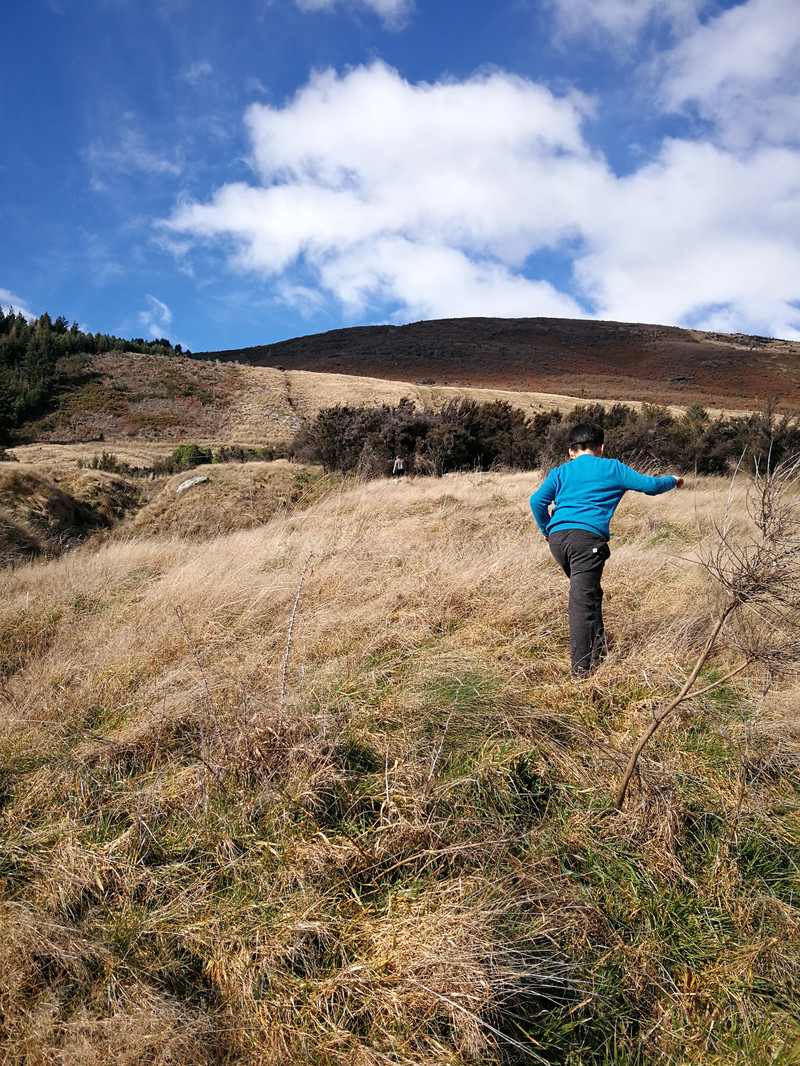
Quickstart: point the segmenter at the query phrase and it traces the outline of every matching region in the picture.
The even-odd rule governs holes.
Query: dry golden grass
[[[174,441],[166,441],[155,443],[144,441],[120,439],[112,443],[93,441],[79,441],[69,444],[56,444],[44,441],[18,446],[8,450],[21,464],[34,465],[44,471],[65,473],[80,469],[106,451],[114,454],[119,461],[133,467],[148,469],[155,463],[168,457],[176,446]]]
[[[274,515],[304,508],[341,486],[342,475],[325,475],[318,468],[279,460],[274,462],[215,464],[202,465],[172,476],[160,484],[150,500],[135,516],[133,525],[137,533],[151,534],[155,533],[207,538],[264,524]],[[182,485],[193,477],[205,477],[206,481],[178,492]]]
[[[591,685],[570,681],[566,651],[566,584],[527,509],[536,474],[488,474],[335,486],[257,527],[232,532],[228,504],[275,467],[219,468],[219,511],[197,494],[188,526],[155,499],[143,528],[203,532],[203,538],[133,536],[0,574],[0,830],[4,836],[0,898],[6,932],[0,956],[0,1039],[4,1063],[100,1061],[397,1064],[672,1062],[725,1063],[783,1061],[797,1039],[798,915],[791,889],[798,852],[795,691],[784,685],[760,700],[745,678],[693,706],[655,744],[625,813],[605,818],[624,752],[657,701],[680,680],[707,628],[709,583],[696,558],[729,503],[729,483],[707,479],[654,500],[629,495],[617,513],[605,586],[611,653]],[[746,532],[742,488],[732,495],[732,525]],[[730,653],[722,647],[711,669],[721,669]]]
[[[99,470],[81,470],[67,466],[41,466],[18,463],[2,463],[0,467],[0,566],[11,565],[18,560],[44,554],[55,555],[85,538],[91,532],[113,524],[130,508],[138,504],[141,490],[131,479]]]

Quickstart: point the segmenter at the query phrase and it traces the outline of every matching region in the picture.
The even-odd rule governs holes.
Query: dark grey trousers
[[[579,529],[561,529],[549,535],[549,546],[553,556],[570,580],[568,610],[572,675],[585,678],[604,655],[606,642],[602,614],[603,592],[601,582],[604,565],[611,553],[603,536]]]

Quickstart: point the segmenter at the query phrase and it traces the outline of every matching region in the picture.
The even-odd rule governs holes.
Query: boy
[[[555,559],[570,580],[568,610],[572,676],[586,678],[605,654],[605,634],[602,617],[602,589],[600,584],[604,565],[610,554],[607,542],[611,518],[624,493],[629,489],[653,496],[682,486],[684,478],[674,476],[652,477],[640,474],[617,460],[604,458],[604,432],[600,425],[582,422],[569,433],[569,462],[553,469],[530,500],[531,509]]]

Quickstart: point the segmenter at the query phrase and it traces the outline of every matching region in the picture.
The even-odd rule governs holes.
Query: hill
[[[703,559],[719,557],[716,526],[727,513],[725,550],[735,553],[760,536],[748,513],[744,482],[706,479],[657,500],[626,498],[619,510],[605,591],[612,652],[590,686],[569,681],[565,588],[526,508],[537,474],[464,474],[399,482],[310,481],[288,509],[274,506],[288,467],[256,464],[226,471],[179,496],[169,484],[144,508],[141,527],[51,560],[0,572],[0,927],[0,1058],[8,1066],[37,1062],[345,1066],[504,1066],[543,1062],[568,1066],[744,1066],[797,1061],[800,1009],[797,686],[791,625],[767,671],[756,663],[732,677],[763,619],[762,587],[752,586],[751,611],[702,670],[699,696],[656,735],[621,813],[610,806],[621,762],[663,698],[675,692],[706,640],[716,595]],[[238,528],[251,476],[261,495],[254,528]]]
[[[653,500],[626,497],[618,512],[605,590],[611,652],[589,685],[569,680],[565,583],[536,532],[526,503],[541,474],[488,471],[367,482],[299,462],[226,462],[175,470],[164,461],[176,443],[279,445],[324,405],[415,401],[438,408],[450,398],[507,399],[532,414],[570,408],[580,397],[474,389],[145,353],[95,352],[0,472],[0,1055],[4,1066],[49,1062],[219,1066],[385,1066],[606,1066],[790,1066],[800,1050],[800,763],[796,709],[800,668],[797,483],[760,512],[742,468],[735,480],[689,476],[686,490]],[[635,739],[690,675],[738,566],[748,582],[731,623],[698,676],[696,696],[665,722],[644,753],[622,809],[612,800]],[[785,554],[757,554],[772,519],[783,522]],[[666,443],[662,412],[647,411],[660,451]]]
[[[429,384],[563,394],[587,398],[646,401],[656,403],[752,408],[772,399],[796,409],[800,384],[800,343],[752,336],[718,334],[672,327],[587,320],[466,318],[418,322],[402,326],[384,325],[341,329],[268,345],[199,354],[204,357],[296,371],[328,372]]]
[[[98,442],[113,442],[115,453],[134,465],[144,465],[181,441],[191,440],[207,444],[283,445],[323,407],[338,404],[374,406],[396,403],[406,396],[420,406],[438,408],[450,400],[466,398],[484,402],[504,399],[531,415],[559,408],[566,411],[581,402],[578,396],[460,387],[444,387],[341,374],[308,372],[136,352],[96,354],[85,358],[79,381],[62,392],[58,403],[49,414],[28,423],[19,433],[25,446],[14,449],[19,458],[34,462],[53,452],[52,444],[74,457],[96,453]]]

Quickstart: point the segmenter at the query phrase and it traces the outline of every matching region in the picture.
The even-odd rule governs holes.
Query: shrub
[[[285,457],[285,448],[269,446],[254,448],[238,445],[223,445],[213,455],[213,463],[241,463],[257,461],[269,462],[279,458]]]
[[[177,446],[168,458],[160,460],[153,464],[153,472],[157,475],[167,475],[195,467],[202,464],[211,463],[213,458],[211,447],[202,447],[194,443]]]
[[[487,468],[497,464],[527,469],[535,466],[538,459],[538,433],[551,419],[528,421],[523,412],[503,400],[482,404],[466,399],[449,401],[438,413],[427,408],[417,409],[411,400],[403,399],[395,407],[366,408],[343,405],[322,409],[310,425],[301,430],[291,447],[298,458],[322,464],[326,470],[355,470],[366,477],[390,473],[396,455],[404,457],[408,472],[441,474],[462,469]]]
[[[121,474],[130,474],[134,472],[132,467],[128,463],[119,460],[115,454],[108,452],[104,450],[100,456],[94,455],[87,465],[92,469]]]
[[[299,459],[321,464],[326,471],[358,471],[362,476],[369,477],[390,472],[395,455],[403,455],[410,473],[414,466],[413,460],[421,441],[428,435],[435,417],[426,410],[418,411],[411,400],[403,399],[394,407],[365,408],[346,405],[338,405],[320,410],[314,420],[297,434],[289,449]]]
[[[579,405],[563,416],[559,410],[537,414],[532,419],[506,401],[482,403],[467,399],[451,400],[438,411],[416,408],[407,398],[395,407],[368,408],[338,405],[320,410],[314,420],[299,433],[290,447],[299,458],[324,465],[326,470],[357,471],[362,478],[390,474],[395,455],[404,457],[408,472],[439,475],[466,469],[485,470],[495,466],[517,469],[550,468],[566,460],[570,428],[581,422],[597,422],[606,430],[606,455],[648,470],[693,470],[698,473],[725,474],[745,456],[753,469],[783,460],[800,452],[800,420],[792,415],[777,416],[770,407],[746,417],[712,419],[702,406],[695,403],[680,417],[661,405],[644,404],[640,410],[618,402],[607,408],[598,403]]]
[[[449,401],[435,416],[436,425],[425,441],[421,451],[431,459],[437,474],[468,468],[487,469],[495,465],[529,470],[537,465],[539,451],[536,426],[528,420],[523,412],[506,401],[495,401],[481,404],[471,400]]]

